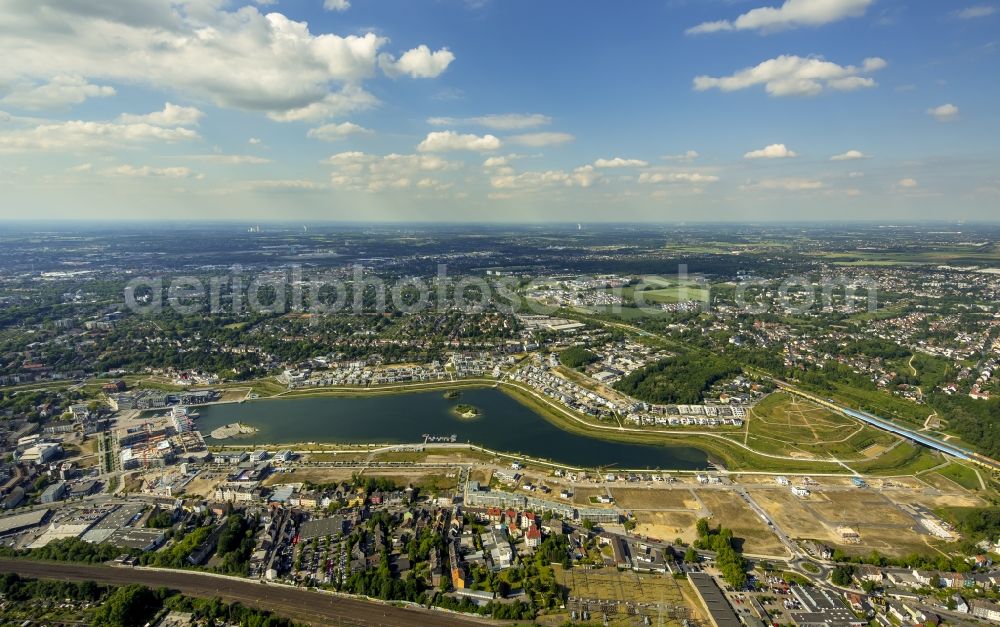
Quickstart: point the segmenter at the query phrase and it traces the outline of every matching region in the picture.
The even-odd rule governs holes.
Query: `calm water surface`
[[[659,446],[610,442],[563,431],[509,396],[493,388],[462,389],[459,399],[445,399],[441,390],[424,392],[364,397],[321,397],[263,400],[199,407],[197,425],[209,443],[219,443],[208,436],[212,429],[233,422],[242,422],[259,429],[253,436],[224,441],[228,444],[298,443],[307,442],[368,443],[403,443],[420,441],[423,433],[444,437],[456,433],[458,442],[470,442],[495,450],[525,454],[573,465],[590,467],[603,466],[631,468],[700,469],[708,467],[707,455],[699,449],[681,446]],[[472,420],[458,418],[449,410],[459,402],[479,407],[483,414]]]

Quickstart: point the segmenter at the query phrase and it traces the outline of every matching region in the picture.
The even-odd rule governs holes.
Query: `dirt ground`
[[[728,490],[703,490],[698,492],[698,497],[713,514],[710,523],[713,527],[719,525],[732,529],[735,536],[744,540],[743,551],[750,554],[763,555],[785,555],[787,551],[776,536],[752,509],[745,502],[738,493]]]
[[[932,550],[931,544],[939,544],[908,514],[898,507],[897,503],[917,503],[930,506],[926,496],[911,491],[891,490],[884,493],[870,489],[825,492],[814,490],[808,498],[796,497],[786,490],[759,489],[750,491],[752,497],[791,538],[819,540],[853,554],[866,554],[873,550],[892,556],[901,556],[913,552],[927,553]],[[838,526],[850,527],[860,534],[860,543],[846,542],[837,531]],[[946,497],[950,502],[959,497]],[[900,498],[895,500],[888,495]]]
[[[821,516],[823,520],[838,525],[854,526],[868,523],[889,526],[911,526],[914,521],[887,498],[876,492],[869,490],[857,490],[840,492],[814,492],[804,500],[812,510]]]
[[[985,500],[971,493],[961,494],[946,494],[934,495],[922,493],[908,493],[903,491],[885,492],[887,498],[897,503],[908,504],[917,503],[930,509],[960,507],[982,507],[988,504]]]
[[[695,512],[663,512],[641,511],[635,514],[637,525],[635,533],[665,541],[672,541],[676,538],[681,538],[684,543],[691,543],[697,538],[695,527],[698,516]]]
[[[215,486],[220,482],[220,478],[205,479],[200,476],[188,483],[185,489],[185,496],[192,496],[197,495],[208,499],[214,492]]]
[[[638,510],[675,509],[699,510],[701,505],[688,488],[663,489],[655,488],[611,488],[612,495],[615,497],[618,507],[628,510],[634,509]]]
[[[594,488],[580,487],[575,489],[573,497],[573,504],[591,507],[597,507],[602,505],[598,503],[592,503],[589,497],[608,494],[604,488]]]
[[[237,402],[245,398],[250,390],[249,388],[232,388],[223,390],[219,402]]]

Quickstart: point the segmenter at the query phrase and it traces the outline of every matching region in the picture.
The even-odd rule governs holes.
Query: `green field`
[[[911,401],[874,389],[864,389],[840,382],[833,382],[830,390],[812,389],[807,385],[802,388],[813,392],[818,396],[836,399],[840,405],[864,410],[884,418],[903,422],[905,426],[919,428],[923,427],[924,422],[928,415],[933,411],[925,405],[919,405]]]
[[[980,490],[982,487],[974,469],[959,463],[952,463],[936,471],[939,474],[970,490]]]
[[[826,458],[832,456],[844,459],[860,459],[868,457],[866,449],[876,454],[890,447],[897,439],[890,434],[873,428],[841,414],[834,412],[819,405],[783,392],[777,392],[767,397],[751,409],[748,416],[745,443],[755,449],[764,452],[806,458]]]
[[[892,475],[910,475],[930,469],[941,464],[944,458],[941,454],[933,452],[923,447],[906,442],[901,442],[890,450],[873,459],[861,462],[852,462],[849,466],[858,473],[867,474]]]
[[[632,299],[637,302],[640,297],[646,304],[655,303],[674,303],[693,300],[700,301],[705,301],[709,299],[710,290],[699,286],[692,281],[685,285],[676,285],[654,289],[643,290],[640,292],[633,292]]]
[[[587,419],[587,424],[580,423],[546,405],[533,396],[509,386],[500,386],[501,390],[532,409],[557,426],[567,431],[607,440],[646,444],[680,445],[696,447],[707,452],[711,460],[731,471],[756,471],[796,473],[823,472],[849,474],[849,470],[835,461],[822,458],[784,459],[748,450],[720,431],[718,435],[705,435],[683,430],[650,429],[642,432],[603,429],[591,419]],[[851,470],[876,475],[910,474],[931,468],[941,463],[941,457],[926,449],[901,442],[882,455],[859,462],[850,462]]]
[[[822,252],[811,255],[831,262],[836,265],[909,265],[949,263],[954,264],[971,264],[998,261],[1000,257],[996,249],[976,245],[944,247],[934,250],[925,250],[909,252],[872,251]]]

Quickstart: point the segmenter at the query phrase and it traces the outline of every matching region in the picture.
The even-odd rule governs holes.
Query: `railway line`
[[[1000,471],[1000,462],[978,453],[961,447],[955,446],[938,439],[898,425],[867,412],[844,407],[837,404],[831,399],[825,399],[801,390],[787,383],[774,379],[774,383],[783,390],[807,399],[827,408],[863,422],[869,425],[896,435],[916,443],[964,461],[972,462],[994,471]]]
[[[154,588],[163,586],[190,596],[210,599],[218,597],[227,602],[238,602],[246,606],[269,611],[297,621],[319,626],[334,625],[352,625],[362,627],[423,627],[427,625],[450,627],[467,627],[473,625],[496,624],[492,621],[442,611],[404,607],[302,589],[284,585],[263,584],[254,580],[227,577],[189,571],[172,571],[60,562],[45,562],[20,559],[0,559],[0,573],[14,572],[24,577],[68,581],[88,581],[119,586],[139,584]]]

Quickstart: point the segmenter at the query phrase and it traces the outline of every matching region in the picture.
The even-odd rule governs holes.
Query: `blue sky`
[[[822,219],[997,219],[1000,202],[1000,114],[1000,2],[993,0],[892,1],[888,0],[676,0],[623,2],[487,0],[287,0],[248,3],[211,0],[0,0],[0,218],[161,218],[358,220],[599,221]]]

